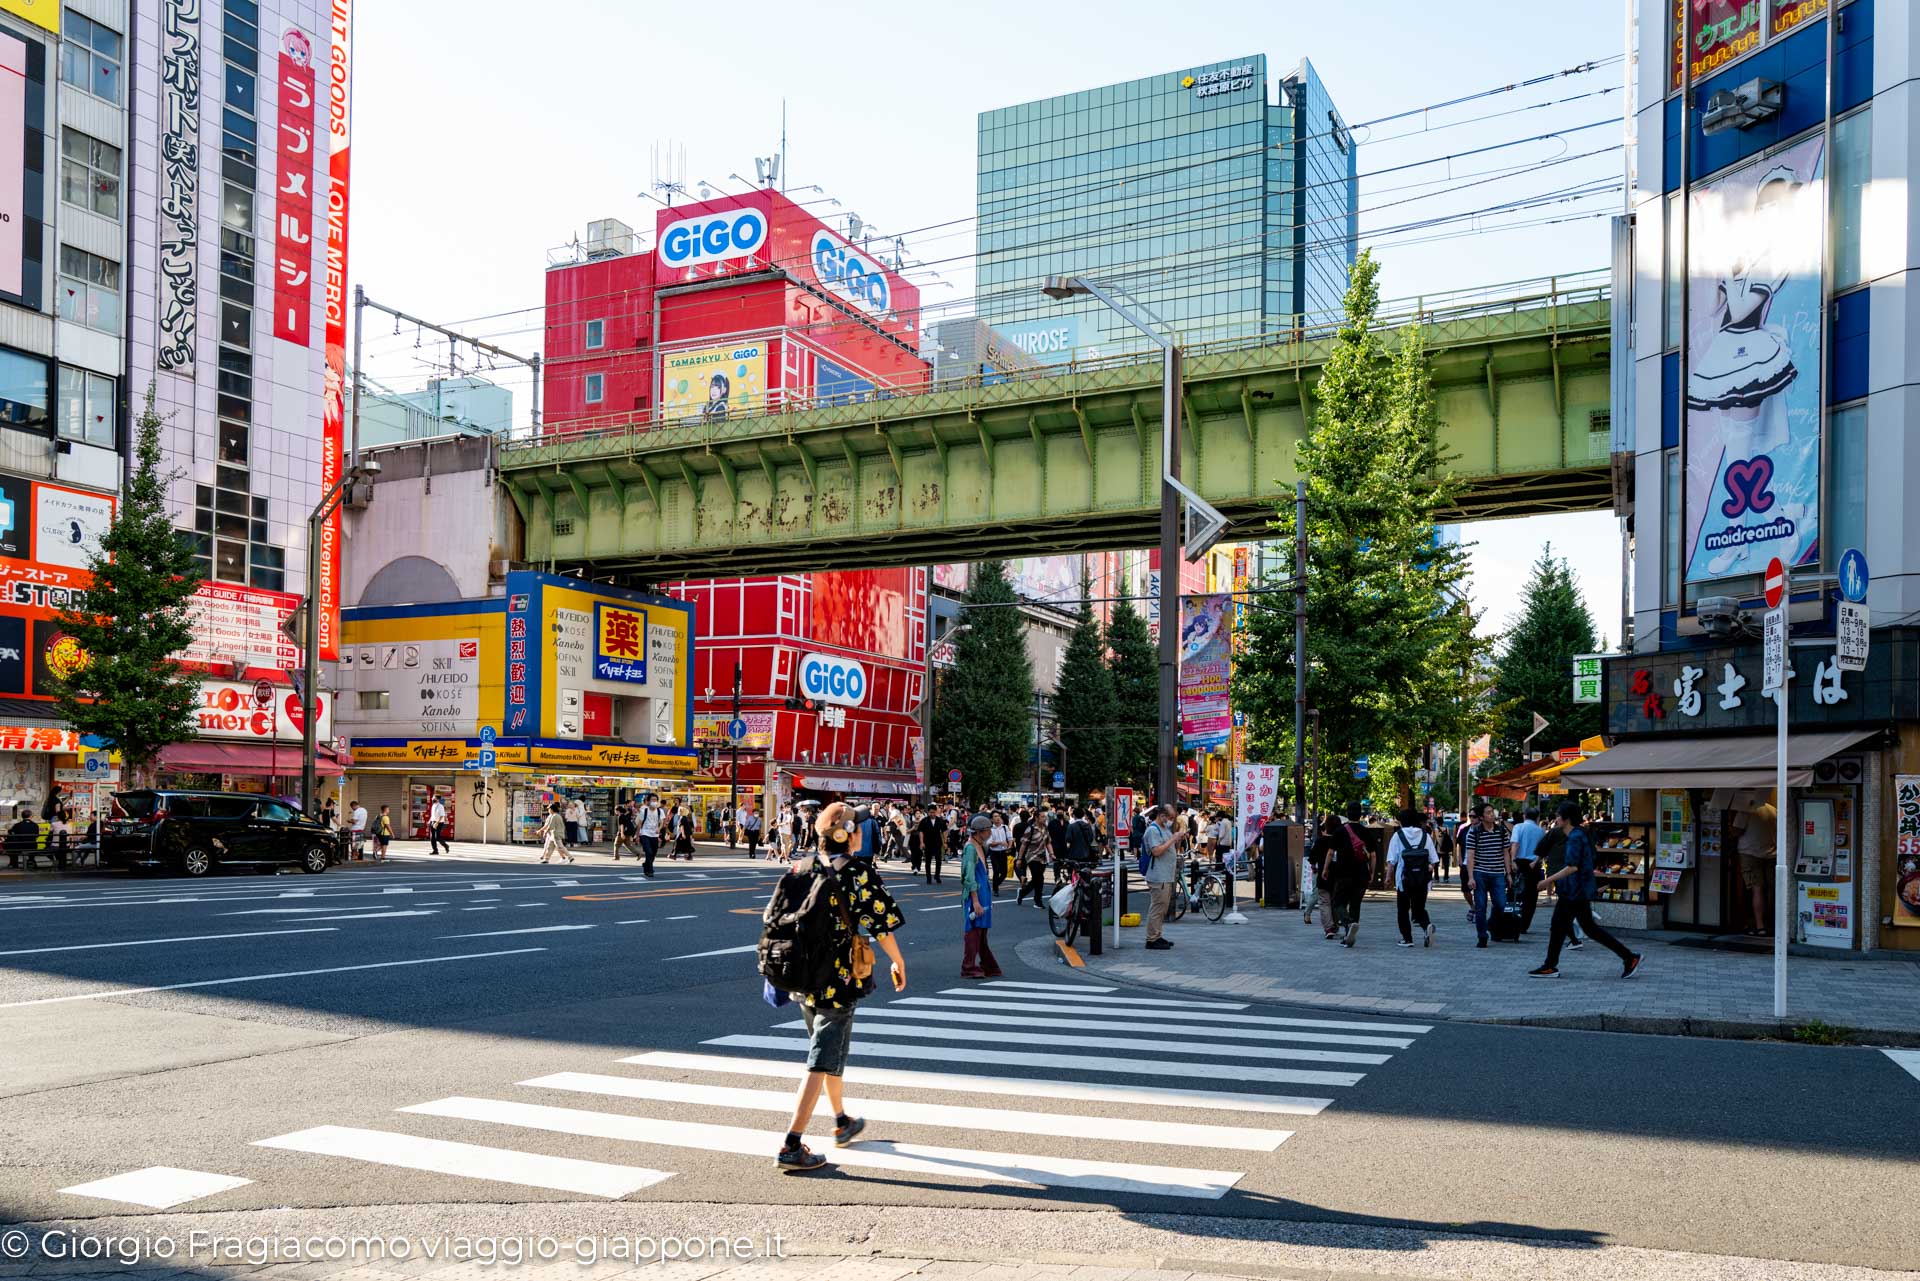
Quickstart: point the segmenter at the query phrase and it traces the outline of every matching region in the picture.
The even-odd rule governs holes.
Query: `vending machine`
[[[1853,757],[1821,762],[1812,785],[1795,793],[1793,866],[1794,902],[1793,939],[1811,945],[1847,950],[1857,946],[1857,890],[1861,857],[1859,825],[1861,762]]]

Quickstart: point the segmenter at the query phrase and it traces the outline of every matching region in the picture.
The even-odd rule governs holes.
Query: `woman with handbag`
[[[989,979],[1001,977],[1002,971],[990,948],[988,937],[992,922],[992,900],[990,857],[985,843],[994,826],[993,818],[977,813],[969,823],[969,837],[960,852],[961,868],[963,937],[962,978]]]

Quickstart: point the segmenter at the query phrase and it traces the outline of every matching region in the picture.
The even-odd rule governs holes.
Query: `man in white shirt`
[[[369,820],[368,813],[363,804],[357,798],[352,804],[350,820],[352,858],[359,859],[364,857],[363,848]]]
[[[437,855],[443,851],[450,852],[450,847],[444,839],[444,828],[448,816],[444,798],[436,794],[431,803],[428,816],[427,827],[430,843],[430,855]],[[364,809],[356,803],[354,822],[357,831],[364,824]]]
[[[1182,849],[1188,839],[1183,824],[1169,816],[1168,807],[1163,804],[1148,811],[1148,822],[1143,838],[1144,849],[1150,860],[1144,877],[1150,892],[1145,948],[1155,950],[1172,949],[1173,943],[1161,936],[1181,862]]]
[[[643,857],[642,875],[651,879],[654,874],[654,864],[665,823],[665,813],[656,796],[649,795],[641,810],[639,834]]]

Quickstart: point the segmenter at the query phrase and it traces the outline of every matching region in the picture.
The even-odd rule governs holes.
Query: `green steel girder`
[[[512,502],[521,517],[523,524],[531,523],[531,505],[526,495],[515,483],[505,483],[502,487]]]
[[[555,436],[504,451],[499,471],[526,523],[526,560],[647,578],[862,566],[1149,545],[1156,534],[1160,360],[1156,357],[1051,368],[1040,377],[770,416]],[[1603,292],[1444,318],[1425,330],[1445,444],[1463,488],[1457,519],[1605,509],[1611,506],[1610,435],[1594,428],[1608,409],[1609,307]],[[1257,536],[1294,480],[1296,450],[1313,412],[1312,384],[1333,343],[1318,336],[1260,346],[1189,349],[1182,393],[1191,484],[1229,517],[1235,536]],[[554,488],[563,476],[586,516],[593,489],[606,488],[620,519],[583,520],[556,534]],[[678,471],[693,502],[668,506],[661,476]],[[701,503],[702,485],[718,470],[732,505]],[[653,510],[627,512],[626,485],[645,482]]]

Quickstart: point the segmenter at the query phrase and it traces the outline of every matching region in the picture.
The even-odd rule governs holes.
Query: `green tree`
[[[1596,652],[1599,647],[1594,621],[1566,559],[1555,557],[1549,544],[1535,562],[1523,593],[1521,614],[1506,635],[1498,653],[1494,695],[1500,705],[1492,730],[1492,758],[1502,769],[1520,763],[1524,740],[1533,732],[1533,714],[1537,712],[1549,722],[1542,735],[1552,743],[1536,742],[1536,746],[1568,746],[1602,731],[1601,706],[1572,701],[1571,659],[1576,654]]]
[[[1459,489],[1439,440],[1439,420],[1422,333],[1410,325],[1391,350],[1376,327],[1378,265],[1364,252],[1351,270],[1343,323],[1314,392],[1313,429],[1299,446],[1299,469],[1308,486],[1308,698],[1321,714],[1321,778],[1339,791],[1322,797],[1333,804],[1366,795],[1371,784],[1351,778],[1355,756],[1380,754],[1376,775],[1397,796],[1411,795],[1414,769],[1428,744],[1477,735],[1487,718],[1484,640],[1474,634],[1468,598],[1466,550],[1436,539],[1438,517],[1456,504]],[[1294,672],[1291,614],[1254,609],[1234,678],[1235,705],[1247,714],[1256,746],[1290,746]],[[1290,545],[1294,535],[1294,506],[1289,493],[1271,527]]]
[[[1111,724],[1122,727],[1112,732],[1111,783],[1134,787],[1150,794],[1157,764],[1159,676],[1157,649],[1143,617],[1127,600],[1116,602],[1106,631],[1115,708]]]
[[[1065,755],[1063,769],[1068,790],[1084,797],[1091,789],[1108,787],[1114,780],[1114,727],[1118,725],[1112,675],[1107,664],[1105,639],[1083,591],[1080,615],[1066,648],[1053,702]]]
[[[90,558],[91,584],[82,607],[62,614],[57,623],[85,656],[83,663],[55,680],[60,715],[78,731],[110,740],[131,777],[140,779],[163,747],[195,737],[193,713],[200,699],[199,680],[173,657],[192,642],[189,603],[200,582],[192,552],[170,524],[165,495],[172,477],[161,472],[160,420],[151,384],[136,429],[135,465],[113,519]]]
[[[987,561],[977,566],[965,600],[969,605],[998,607],[968,609],[965,628],[956,637],[954,665],[940,675],[935,720],[935,778],[956,767],[962,771],[964,797],[975,807],[1027,777],[1034,736],[1032,714],[1034,683],[1015,595],[1006,577],[1004,561]]]

